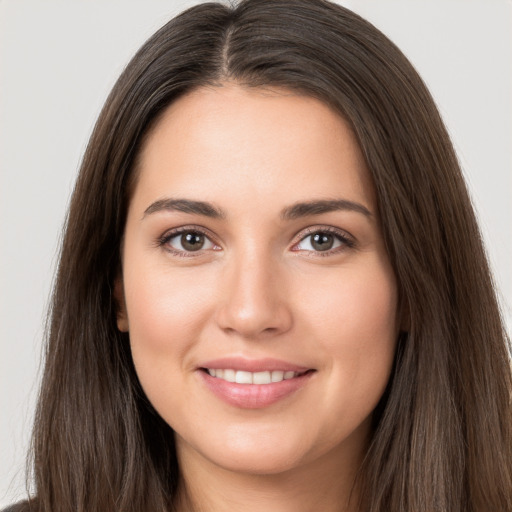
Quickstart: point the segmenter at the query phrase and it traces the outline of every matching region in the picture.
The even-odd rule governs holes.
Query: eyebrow
[[[292,220],[308,216],[318,215],[335,211],[350,211],[362,214],[370,219],[373,216],[370,210],[360,203],[344,199],[328,199],[326,200],[315,200],[295,203],[283,209],[280,215],[283,220]],[[163,211],[177,211],[204,216],[216,219],[225,219],[226,213],[221,209],[209,202],[186,199],[175,199],[167,198],[158,200],[151,204],[144,212],[144,217],[151,214]]]
[[[335,211],[350,211],[362,214],[370,219],[373,215],[368,208],[361,204],[356,202],[344,199],[330,199],[328,200],[316,200],[296,203],[284,209],[281,213],[281,217],[285,220],[290,220],[313,215],[318,215]]]
[[[169,198],[158,200],[151,204],[144,212],[144,217],[151,214],[163,211],[177,211],[194,214],[201,215],[212,218],[219,219],[225,218],[225,214],[222,210],[207,202],[185,199],[174,199]]]

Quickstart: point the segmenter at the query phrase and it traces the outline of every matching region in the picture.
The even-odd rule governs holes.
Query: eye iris
[[[197,233],[186,233],[181,236],[181,243],[183,248],[188,251],[195,251],[199,250],[203,247],[205,238],[204,235]]]
[[[331,249],[334,243],[334,236],[330,234],[326,233],[317,233],[312,235],[312,239],[311,244],[314,249],[320,251],[325,251]]]

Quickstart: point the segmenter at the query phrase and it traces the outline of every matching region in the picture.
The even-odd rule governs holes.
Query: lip
[[[230,357],[204,362],[197,370],[198,375],[207,388],[218,398],[229,405],[243,409],[258,409],[270,406],[292,395],[306,385],[314,373],[314,369],[275,359],[264,359],[252,360],[236,357]],[[298,376],[278,382],[266,384],[240,384],[226,381],[220,378],[213,377],[206,372],[205,368],[214,369],[231,369],[252,372],[281,370],[302,373]]]
[[[222,369],[231,369],[250,372],[271,371],[281,370],[284,371],[292,371],[300,373],[304,372],[313,368],[311,368],[297,365],[281,360],[271,358],[255,359],[248,359],[241,357],[226,357],[208,361],[200,364],[199,368]]]

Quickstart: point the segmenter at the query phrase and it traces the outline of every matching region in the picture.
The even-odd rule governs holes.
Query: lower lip
[[[203,370],[198,370],[200,376],[208,388],[219,398],[230,405],[240,408],[249,409],[255,409],[267,407],[289,396],[297,391],[305,385],[310,379],[314,372],[308,372],[300,376],[274,383],[266,384],[240,384],[226,381],[220,378],[213,377]]]

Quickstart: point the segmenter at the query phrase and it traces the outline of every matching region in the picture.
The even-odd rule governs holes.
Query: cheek
[[[187,380],[182,377],[191,375],[190,354],[199,341],[204,325],[208,318],[212,301],[209,283],[196,274],[194,278],[187,272],[170,272],[165,266],[159,265],[146,267],[128,264],[125,269],[125,295],[128,318],[130,343],[133,362],[141,385],[150,402],[164,419],[171,424],[177,411],[187,407],[188,388]]]
[[[192,275],[186,272],[171,272],[162,265],[156,265],[148,268],[136,267],[133,272],[128,267],[125,272],[125,292],[130,334],[135,338],[150,341],[159,341],[163,343],[162,350],[167,346],[169,340],[175,338],[174,334],[178,331],[187,331],[201,324],[200,317],[211,302],[208,283],[198,275]]]
[[[193,276],[186,272],[171,272],[163,265],[148,266],[144,267],[135,265],[125,267],[125,292],[130,341],[134,363],[144,389],[160,382],[169,382],[177,372],[187,369],[187,354],[197,341],[209,317],[212,302],[211,287],[206,280],[197,275]]]
[[[356,266],[343,268],[336,276],[328,275],[323,280],[316,277],[315,286],[309,286],[308,300],[303,309],[303,315],[309,316],[323,334],[326,347],[331,351],[348,349],[358,351],[374,346],[377,348],[385,344],[386,340],[395,339],[397,332],[397,295],[395,279],[391,269],[377,261],[369,259]]]
[[[351,406],[360,411],[361,417],[369,413],[377,403],[387,384],[393,363],[398,332],[397,325],[397,294],[395,280],[391,269],[380,264],[376,265],[368,264],[361,267],[361,271],[356,268],[348,268],[334,281],[326,281],[316,294],[311,294],[303,312],[310,318],[310,330],[314,332],[331,377],[329,391],[330,395],[326,402],[338,403],[342,409],[349,401]]]

